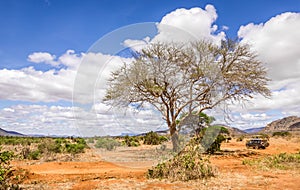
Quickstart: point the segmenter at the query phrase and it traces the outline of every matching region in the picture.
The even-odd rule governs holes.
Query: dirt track
[[[300,139],[293,139],[287,140],[279,138],[270,140],[270,147],[264,150],[249,150],[245,149],[244,142],[235,142],[235,140],[229,143],[222,144],[222,148],[227,154],[212,156],[210,161],[218,168],[219,172],[218,176],[210,179],[185,182],[173,182],[162,180],[149,180],[145,177],[145,173],[149,167],[149,164],[144,164],[138,163],[138,167],[126,167],[107,162],[101,160],[101,155],[97,155],[91,150],[82,156],[81,161],[75,162],[47,162],[41,163],[15,162],[14,165],[20,167],[29,171],[29,178],[24,182],[23,187],[26,189],[87,189],[275,189],[300,189],[300,171],[294,170],[282,170],[262,171],[246,165],[241,164],[244,159],[253,159],[265,156],[271,154],[276,154],[284,152],[294,153],[300,151]],[[253,154],[249,154],[249,151],[253,151]]]

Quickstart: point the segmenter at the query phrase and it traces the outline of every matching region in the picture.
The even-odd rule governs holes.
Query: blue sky
[[[50,134],[55,133],[69,134],[76,133],[76,129],[70,116],[72,101],[70,92],[74,82],[73,76],[84,53],[100,38],[121,27],[137,23],[152,22],[160,23],[165,16],[180,9],[187,11],[195,7],[204,10],[208,4],[212,5],[216,11],[217,17],[211,24],[219,27],[212,35],[216,36],[222,32],[228,37],[242,39],[248,42],[253,42],[255,50],[262,52],[259,56],[262,61],[268,62],[270,68],[270,75],[274,81],[270,86],[275,95],[272,100],[261,100],[262,104],[248,106],[251,108],[242,111],[237,108],[232,108],[239,112],[233,115],[239,128],[260,127],[272,120],[288,115],[294,114],[299,116],[299,97],[288,101],[289,97],[282,101],[282,93],[296,94],[300,91],[297,85],[300,66],[297,48],[299,44],[296,32],[299,21],[300,1],[294,0],[254,0],[250,1],[230,0],[201,1],[187,0],[169,1],[147,0],[120,0],[116,1],[102,0],[98,1],[44,0],[0,0],[0,76],[0,105],[0,127],[11,130],[15,130],[29,134],[34,132]],[[286,57],[270,58],[268,47],[273,46],[276,39],[281,36],[275,32],[281,30],[283,35],[282,43],[293,49]],[[279,73],[280,64],[275,60],[285,60],[292,62],[286,71]],[[279,46],[275,46],[274,55],[282,52]],[[178,18],[168,18],[176,21],[184,11],[178,12]],[[56,129],[58,123],[66,129]],[[245,124],[245,120],[251,120],[252,124]],[[290,106],[290,109],[280,109],[285,106]],[[266,41],[264,37],[271,37],[270,41]],[[37,120],[32,122],[23,117]],[[51,109],[57,111],[52,114]],[[289,15],[283,13],[294,13]],[[290,78],[288,74],[283,73],[291,73]],[[29,111],[32,115],[27,115]]]
[[[56,54],[60,54],[64,52],[68,49],[73,49],[77,51],[84,52],[100,37],[120,27],[135,23],[144,22],[159,22],[164,15],[178,8],[205,7],[206,4],[213,4],[217,10],[218,16],[216,24],[221,26],[225,25],[230,28],[227,32],[228,36],[233,38],[237,36],[237,31],[241,25],[251,22],[258,23],[265,22],[271,17],[277,14],[288,11],[299,11],[300,2],[293,0],[267,0],[261,1],[257,0],[251,1],[227,0],[205,1],[201,0],[195,1],[191,0],[167,1],[162,2],[158,0],[127,0],[111,1],[107,0],[93,1],[89,0],[84,2],[67,0],[63,1],[43,0],[0,0],[0,21],[1,25],[0,36],[0,68],[20,68],[29,63],[24,61],[31,52],[40,51],[47,51]]]

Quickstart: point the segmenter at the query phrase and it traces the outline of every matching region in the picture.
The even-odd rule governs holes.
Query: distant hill
[[[250,134],[255,133],[262,131],[265,127],[261,127],[257,128],[250,128],[243,130],[245,132]]]
[[[229,131],[231,135],[235,136],[238,135],[242,135],[246,134],[246,132],[237,128],[228,126],[223,124],[216,124],[216,126],[220,126],[225,127]]]
[[[282,131],[296,131],[300,130],[300,117],[296,116],[290,116],[280,119],[276,120],[268,124],[267,125],[264,130],[265,132]]]
[[[0,136],[26,136],[22,134],[14,131],[7,131],[5,130],[0,128]]]

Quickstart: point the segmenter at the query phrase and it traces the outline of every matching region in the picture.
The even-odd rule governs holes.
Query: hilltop
[[[7,131],[3,129],[0,128],[0,136],[19,136],[17,137],[26,136],[22,134],[14,131]]]
[[[266,132],[283,131],[295,131],[300,130],[300,117],[296,116],[290,116],[280,119],[276,120],[268,124],[267,125],[264,130]]]

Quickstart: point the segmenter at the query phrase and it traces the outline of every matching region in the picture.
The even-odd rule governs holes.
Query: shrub
[[[41,141],[40,138],[28,137],[19,137],[5,136],[1,136],[0,139],[0,145],[24,145],[22,146],[28,145],[28,146],[32,144],[33,143],[39,143]]]
[[[96,143],[95,146],[97,148],[103,148],[107,150],[112,150],[116,148],[118,146],[120,146],[120,142],[117,141],[117,140],[110,138],[99,138]]]
[[[152,131],[150,132],[149,132],[142,138],[144,139],[143,142],[144,144],[151,145],[158,145],[162,143],[163,142],[168,141],[168,139],[166,137],[162,136],[160,136],[156,133]]]
[[[125,145],[129,147],[133,147],[140,146],[140,142],[138,141],[140,141],[139,137],[131,136],[126,135],[124,138],[124,141],[123,141]]]
[[[244,140],[245,136],[243,135],[239,137],[235,140],[238,142],[240,142]]]
[[[74,138],[73,141],[74,142],[78,144],[83,144],[81,145],[87,146],[87,144],[85,140],[86,139],[80,138]]]
[[[10,165],[10,161],[13,157],[14,156],[13,152],[8,151],[5,151],[1,152],[0,153],[0,190],[15,189],[15,190],[20,189],[18,185],[13,183],[13,181],[15,177],[13,171],[14,171]],[[1,151],[1,147],[0,146],[0,151]]]
[[[67,143],[65,144],[66,150],[67,152],[73,154],[84,153],[85,145],[83,144],[73,144]]]
[[[208,158],[202,156],[199,150],[199,145],[193,146],[190,145],[187,147],[173,158],[165,162],[159,164],[151,169],[148,170],[147,175],[148,178],[154,178],[176,180],[186,181],[191,180],[205,178],[215,176],[216,172],[211,165]]]
[[[52,153],[50,152],[57,153],[62,153],[62,150],[63,148],[61,144],[61,140],[56,139],[54,142],[52,139],[48,139],[38,145],[38,150],[42,153]]]
[[[277,155],[268,156],[264,158],[257,160],[243,160],[243,164],[246,165],[256,166],[261,169],[266,170],[275,168],[280,169],[292,169],[292,168],[296,169],[300,169],[300,152],[293,154],[281,153]]]
[[[197,138],[194,138],[194,141],[196,141],[196,143],[200,143],[205,150],[206,148],[206,153],[213,154],[217,151],[220,151],[221,143],[227,139],[223,136],[226,134],[229,134],[229,132],[226,128],[217,126],[213,126],[208,128],[203,128]]]
[[[258,133],[257,137],[260,138],[264,139],[269,140],[269,138],[270,138],[268,134],[262,133]]]
[[[94,138],[88,138],[87,141],[87,143],[91,144],[94,143]]]
[[[274,137],[276,136],[283,137],[291,136],[291,133],[287,131],[281,131],[279,132],[275,132],[271,135]]]
[[[30,158],[28,159],[34,160],[38,160],[40,158],[41,154],[39,150],[34,150],[36,151],[31,151],[28,156]]]

